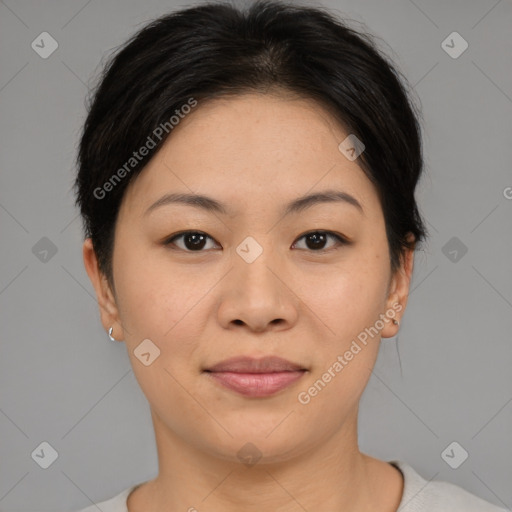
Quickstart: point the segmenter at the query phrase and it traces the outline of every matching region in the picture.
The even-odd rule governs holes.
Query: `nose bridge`
[[[297,305],[294,301],[293,295],[284,283],[285,279],[278,278],[279,274],[283,269],[283,262],[272,246],[271,237],[258,234],[254,236],[248,236],[234,248],[232,255],[232,268],[228,275],[222,291],[222,301],[219,312],[219,319],[224,326],[242,323],[254,331],[261,331],[273,326],[277,328],[277,324],[288,327],[297,321]]]
[[[274,291],[273,295],[279,292],[279,289],[282,285],[274,274],[279,267],[279,258],[271,241],[271,236],[264,236],[260,234],[257,239],[252,236],[247,236],[236,248],[234,259],[234,268],[237,278],[241,279],[242,287],[249,291],[257,296],[260,292],[268,294],[269,291]],[[268,299],[272,298],[267,296]]]

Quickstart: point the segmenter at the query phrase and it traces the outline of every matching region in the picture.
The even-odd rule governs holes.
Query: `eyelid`
[[[354,242],[340,233],[328,230],[317,229],[315,230],[310,230],[298,236],[292,245],[292,247],[300,240],[310,234],[324,234],[332,237],[336,239],[339,245],[350,245]],[[172,246],[175,239],[188,234],[200,234],[211,240],[213,240],[215,244],[220,245],[215,239],[203,231],[197,230],[186,230],[174,234],[166,238],[162,242],[164,246]],[[331,248],[315,250],[299,249],[300,250],[305,250],[312,253],[323,253],[337,248],[332,246]],[[193,250],[182,249],[178,247],[176,250],[180,250],[184,252],[193,253],[207,252],[205,250],[191,251]]]
[[[319,229],[308,231],[297,237],[296,241],[292,245],[292,247],[300,240],[308,235],[315,234],[321,234],[329,236],[336,239],[337,241],[337,246],[324,249],[315,250],[301,249],[299,250],[305,250],[313,254],[318,253],[318,254],[325,253],[337,249],[338,246],[351,245],[352,241],[340,233],[328,230]]]
[[[220,245],[215,239],[206,233],[202,231],[198,230],[183,230],[185,231],[177,232],[170,236],[165,238],[161,243],[165,246],[173,246],[174,240],[189,234],[197,234],[202,235],[207,238],[214,241],[216,245]],[[175,249],[185,252],[192,253],[196,253],[207,252],[204,250],[194,251],[183,249],[176,247]]]

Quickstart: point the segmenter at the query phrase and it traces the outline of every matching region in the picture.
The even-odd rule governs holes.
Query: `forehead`
[[[272,95],[246,94],[241,96],[211,100],[197,106],[179,122],[158,152],[129,187],[124,200],[139,209],[138,214],[165,193],[174,192],[207,194],[239,209],[246,210],[253,201],[268,207],[272,202],[283,203],[317,190],[337,188],[356,197],[370,211],[373,203],[378,200],[375,188],[359,166],[357,160],[351,161],[337,148],[349,133],[320,105],[312,100]]]

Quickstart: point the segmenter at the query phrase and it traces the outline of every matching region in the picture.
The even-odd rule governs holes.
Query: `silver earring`
[[[394,319],[393,318],[393,323],[396,325],[400,325],[400,322],[398,320]]]
[[[111,341],[117,341],[112,335],[113,327],[110,327],[109,332],[108,330],[108,335]]]

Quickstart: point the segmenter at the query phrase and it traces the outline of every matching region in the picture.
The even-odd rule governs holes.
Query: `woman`
[[[423,167],[419,121],[399,74],[366,36],[355,32],[322,10],[269,2],[257,2],[245,14],[226,4],[203,4],[157,19],[134,36],[108,65],[93,98],[80,143],[76,189],[86,233],[83,251],[85,266],[97,294],[102,322],[111,339],[125,342],[134,373],[150,405],[159,459],[159,475],[96,505],[105,512],[182,511],[412,511],[488,512],[501,510],[451,483],[427,482],[404,461],[382,461],[359,452],[357,436],[358,405],[376,360],[380,339],[396,336],[407,303],[415,249],[428,235],[413,195]]]

